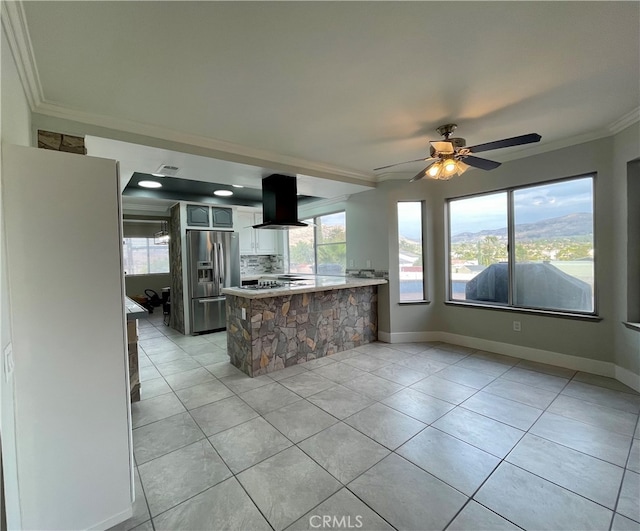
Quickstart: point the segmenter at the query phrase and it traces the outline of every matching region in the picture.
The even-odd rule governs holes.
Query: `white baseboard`
[[[622,383],[635,390],[640,392],[640,375],[634,373],[626,368],[615,365],[615,378]]]
[[[427,341],[441,341],[440,337],[441,333],[439,332],[417,332],[393,333],[378,331],[378,339],[383,342],[390,343],[420,342]]]
[[[567,368],[571,369],[614,378],[640,393],[640,376],[611,362],[607,362],[545,350],[494,341],[440,331],[392,333],[378,331],[379,341],[390,343],[433,341],[440,341],[470,348],[502,354],[518,358]]]
[[[133,516],[133,507],[130,508],[116,515],[110,517],[94,525],[89,529],[98,531],[107,530],[116,525],[125,521]]]

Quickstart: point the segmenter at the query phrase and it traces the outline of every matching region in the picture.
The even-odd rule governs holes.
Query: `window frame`
[[[302,221],[311,223],[313,227],[313,255],[314,257],[313,272],[309,274],[318,275],[318,247],[341,244],[345,244],[345,274],[348,267],[346,256],[347,240],[346,236],[347,228],[347,222],[346,209],[341,209],[339,210],[333,211],[313,216],[304,217]],[[338,242],[322,243],[318,245],[318,229],[319,225],[316,221],[320,218],[340,213],[344,214],[345,239],[344,242]],[[287,259],[289,272],[291,272],[291,261],[290,242],[287,236]],[[333,275],[325,275],[329,277]]]
[[[125,257],[125,240],[142,239],[146,239],[147,241],[146,251],[147,261],[147,267],[150,271],[150,241],[153,242],[154,238],[142,236],[122,236],[122,261],[123,273],[125,277],[141,277],[155,275],[166,275],[171,273],[171,262],[168,244],[158,244],[152,243],[152,245],[156,245],[159,247],[166,247],[168,262],[167,261],[168,270],[165,272],[133,273],[129,273],[125,271],[125,265],[124,261]]]
[[[318,276],[318,248],[320,247],[345,244],[345,269],[344,273],[346,274],[346,270],[348,266],[346,255],[346,249],[347,245],[346,236],[346,229],[347,223],[346,210],[338,210],[338,211],[326,213],[313,217],[314,235],[314,274]],[[320,226],[317,222],[318,218],[334,215],[336,214],[344,214],[344,219],[345,237],[344,242],[334,242],[318,244],[318,231]]]
[[[597,203],[597,172],[592,172],[520,185],[501,188],[458,196],[445,198],[445,267],[446,297],[445,304],[503,311],[543,315],[551,315],[559,317],[588,320],[601,320],[599,313],[599,300],[597,274],[597,239],[596,235],[597,219],[596,207]],[[593,258],[593,309],[589,312],[583,312],[576,310],[568,310],[541,308],[518,305],[514,304],[515,282],[515,251],[515,225],[514,192],[543,186],[572,181],[582,179],[592,179],[592,212],[593,228],[592,237],[594,253]],[[508,268],[508,304],[503,304],[480,301],[457,300],[452,298],[451,265],[451,216],[450,205],[452,201],[495,194],[507,193],[507,246]]]
[[[399,256],[397,261],[398,269],[398,305],[430,304],[427,280],[427,269],[425,248],[426,220],[426,200],[411,200],[407,199],[396,201],[396,221],[397,225],[396,236],[396,242],[398,246],[398,256],[399,254],[399,240],[400,236],[399,227],[399,206],[403,203],[420,203],[421,219],[420,223],[421,231],[421,247],[422,269],[422,299],[401,300],[400,295],[400,271]]]

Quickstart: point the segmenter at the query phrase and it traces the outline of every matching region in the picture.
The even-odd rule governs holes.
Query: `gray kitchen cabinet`
[[[212,222],[213,227],[218,228],[233,228],[233,211],[231,208],[213,207],[211,208],[212,214]]]
[[[209,218],[210,210],[209,206],[194,205],[187,205],[187,226],[204,227],[210,227],[210,222]]]

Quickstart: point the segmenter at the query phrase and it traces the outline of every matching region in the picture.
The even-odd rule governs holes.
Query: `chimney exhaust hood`
[[[297,188],[296,177],[278,174],[274,174],[262,179],[263,219],[264,223],[252,226],[255,229],[272,229],[279,230],[304,227],[309,225],[298,221]]]

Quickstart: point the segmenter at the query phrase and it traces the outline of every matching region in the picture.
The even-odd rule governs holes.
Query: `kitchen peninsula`
[[[147,317],[148,311],[129,297],[125,297],[125,314],[127,322],[127,338],[128,350],[129,372],[129,383],[131,402],[136,402],[140,400],[140,385],[138,359],[138,318]]]
[[[231,363],[250,376],[257,376],[353,348],[377,339],[377,286],[388,282],[381,278],[361,278],[309,275],[292,282],[279,283],[274,275],[276,286],[258,289],[251,286],[228,288],[222,290],[226,296],[227,346]]]

